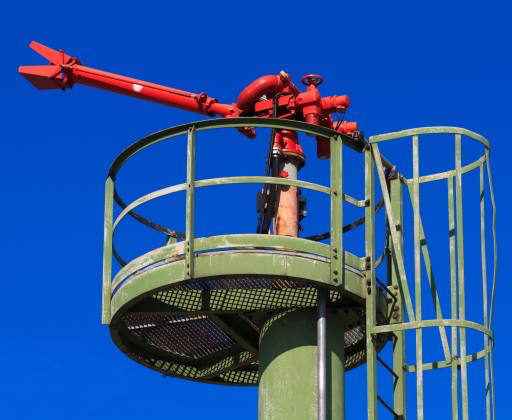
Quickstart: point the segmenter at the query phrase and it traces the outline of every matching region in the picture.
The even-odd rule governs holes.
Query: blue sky
[[[492,143],[492,166],[498,211],[499,271],[494,326],[496,337],[496,394],[499,419],[510,413],[508,349],[512,343],[505,327],[508,314],[510,242],[510,171],[509,106],[511,94],[510,11],[502,2],[278,2],[185,2],[99,2],[50,4],[39,2],[3,5],[0,28],[3,49],[0,70],[3,91],[0,117],[3,131],[1,162],[3,278],[0,402],[0,416],[11,419],[160,418],[257,419],[257,391],[253,388],[232,388],[204,385],[168,378],[135,364],[113,346],[107,328],[100,325],[100,310],[103,222],[103,184],[109,165],[118,153],[136,139],[163,128],[203,118],[193,114],[81,86],[65,92],[38,92],[17,73],[17,66],[45,63],[27,47],[32,39],[78,57],[85,65],[194,92],[204,91],[223,102],[235,101],[240,91],[256,77],[287,70],[297,84],[305,73],[323,74],[322,95],[349,94],[353,102],[346,119],[356,121],[368,135],[421,126],[450,125],[468,128],[485,135]],[[266,134],[251,142],[230,130],[223,135],[199,140],[200,177],[240,174],[258,175],[263,172]],[[131,199],[162,186],[178,182],[185,168],[177,147],[148,152],[126,170],[125,198]],[[254,230],[255,220],[252,189],[239,208],[224,208],[214,194],[201,197],[208,209],[196,227],[204,234]],[[364,366],[346,375],[352,396],[357,394],[360,402],[349,407],[349,418],[360,418],[364,412]],[[121,249],[134,257],[162,239],[149,236],[134,243],[138,228],[127,225]],[[303,178],[325,182],[326,164],[316,161],[312,139],[301,140],[309,159]],[[426,390],[431,402],[428,415],[441,417],[450,410],[448,377],[444,373],[446,391]],[[183,213],[178,200],[146,211],[179,226]],[[451,152],[438,148],[425,151],[425,171],[443,161]],[[306,229],[322,229],[322,204],[312,205]],[[348,188],[361,192],[360,161],[355,157]],[[425,201],[422,208],[425,219],[437,219],[435,201]],[[465,255],[469,266],[480,257],[469,245]],[[481,402],[480,388],[470,390],[475,411]],[[447,254],[439,250],[440,271]],[[431,223],[433,236],[441,236],[436,225]]]

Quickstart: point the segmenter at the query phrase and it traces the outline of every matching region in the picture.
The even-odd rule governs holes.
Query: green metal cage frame
[[[290,257],[284,270],[270,271],[266,274],[289,275],[296,266],[296,273],[325,287],[351,294],[363,300],[366,313],[366,349],[368,392],[368,420],[377,419],[377,401],[381,402],[397,418],[406,418],[405,377],[407,372],[416,374],[417,418],[423,420],[423,371],[447,367],[452,369],[452,419],[459,419],[458,372],[460,368],[462,416],[464,420],[469,418],[467,387],[467,363],[484,358],[485,363],[486,411],[488,420],[495,417],[492,353],[494,339],[492,328],[497,262],[496,235],[496,211],[489,158],[490,150],[488,141],[476,132],[454,127],[427,127],[373,136],[367,142],[355,140],[330,129],[290,120],[250,118],[235,118],[200,121],[170,128],[151,135],[133,144],[120,154],[111,167],[105,185],[104,251],[102,323],[108,324],[123,305],[161,284],[147,284],[143,287],[128,279],[143,268],[159,262],[170,255],[184,255],[183,263],[175,278],[189,280],[199,276],[219,274],[198,264],[198,252],[231,248],[245,249],[263,247],[279,250],[287,250],[323,257],[328,261],[326,272]],[[305,239],[268,235],[222,235],[204,238],[194,238],[194,192],[196,188],[239,183],[292,185],[330,195],[330,245]],[[195,180],[195,157],[196,133],[214,128],[236,128],[248,126],[293,130],[331,139],[330,187],[304,181],[258,176],[229,177],[200,180]],[[129,262],[112,278],[113,235],[120,222],[128,215],[137,216],[134,210],[145,202],[180,191],[186,191],[186,229],[184,241],[158,248]],[[168,187],[142,196],[124,208],[114,222],[113,211],[116,194],[114,185],[117,172],[129,158],[152,144],[187,134],[187,178],[185,183]],[[451,319],[443,318],[419,209],[419,185],[423,183],[446,180],[448,193],[451,300]],[[476,169],[480,171],[480,195],[483,302],[484,324],[465,320],[463,211],[462,202],[462,175]],[[455,136],[455,168],[446,172],[419,176],[419,136],[425,134],[450,134]],[[379,143],[410,136],[413,144],[413,178],[407,179],[394,167],[393,176],[385,173],[385,160],[379,151]],[[342,230],[343,226],[342,201],[365,210],[365,256],[359,257],[344,249]],[[343,193],[343,144],[365,155],[365,197],[359,200]],[[387,366],[395,378],[393,405],[388,404],[377,394],[377,362],[385,363],[378,355],[376,335],[385,333],[394,336],[392,367]],[[414,300],[409,289],[402,246],[403,218],[403,186],[409,190],[414,214]],[[485,239],[485,168],[487,172],[493,215],[494,267],[490,307],[488,303]],[[387,223],[387,249],[380,257],[376,255],[375,242],[375,172],[382,192]],[[446,360],[423,364],[422,328],[438,327]],[[437,318],[425,321],[422,317],[421,284],[421,254],[426,266]],[[485,153],[470,165],[461,166],[462,136],[478,141],[484,146]],[[405,330],[416,330],[416,364],[407,366],[405,359]],[[466,354],[466,328],[483,333],[483,349],[475,354]],[[388,285],[383,285],[376,276],[376,269],[383,261],[388,256]],[[396,317],[388,324],[379,323],[377,312],[388,311]],[[363,281],[346,279],[346,266],[361,274]],[[394,297],[394,304],[389,309],[383,293],[371,293],[380,290]],[[444,328],[451,327],[451,348]]]
[[[427,370],[450,367],[452,372],[452,419],[459,419],[458,373],[460,368],[462,419],[469,420],[467,364],[484,358],[486,413],[486,420],[495,419],[494,379],[492,353],[494,338],[492,331],[497,266],[496,211],[490,163],[490,144],[484,137],[469,130],[455,127],[425,127],[378,135],[370,137],[366,158],[376,166],[380,185],[383,192],[389,229],[390,249],[393,263],[389,267],[390,283],[400,289],[398,296],[407,313],[409,322],[404,322],[403,310],[399,312],[396,324],[378,326],[374,323],[367,326],[368,335],[391,331],[396,338],[393,354],[393,373],[396,377],[393,408],[384,403],[397,418],[406,418],[405,393],[405,372],[416,373],[416,415],[419,420],[424,419],[423,394],[423,372]],[[447,181],[450,261],[451,319],[443,318],[440,301],[420,212],[419,184],[443,180]],[[482,296],[483,324],[466,320],[465,308],[463,212],[462,191],[462,175],[477,169],[480,173],[480,221],[482,280],[483,292]],[[420,177],[419,164],[419,135],[446,134],[454,135],[455,145],[455,156],[454,169]],[[412,145],[413,177],[408,179],[399,173],[394,180],[386,181],[378,143],[411,137]],[[402,248],[403,216],[402,186],[407,186],[413,210],[414,230],[414,305],[409,291]],[[494,252],[494,261],[490,310],[488,305],[485,215],[485,168],[487,173],[492,212],[492,229]],[[423,363],[423,350],[422,329],[438,326],[445,358],[437,362]],[[367,354],[368,372],[369,420],[377,419],[377,402],[380,398],[376,394],[376,358],[370,341]],[[422,319],[421,270],[421,259],[422,255],[437,319],[427,320]],[[484,153],[472,163],[462,166],[462,135],[483,144]],[[407,366],[405,358],[405,330],[416,330],[416,364]],[[475,354],[467,355],[466,328],[483,333],[483,349]],[[451,327],[451,349],[448,343],[445,327]],[[366,303],[372,310],[373,300],[370,295]],[[374,180],[366,178],[367,186]]]

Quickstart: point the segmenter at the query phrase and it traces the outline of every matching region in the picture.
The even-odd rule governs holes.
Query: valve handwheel
[[[323,83],[323,77],[319,75],[313,74],[309,74],[304,76],[303,76],[301,80],[304,85],[309,86],[311,85],[318,86]]]

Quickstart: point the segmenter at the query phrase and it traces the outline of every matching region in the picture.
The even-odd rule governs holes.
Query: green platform
[[[489,159],[490,151],[488,140],[476,133],[457,127],[426,127],[369,137],[368,142],[326,128],[295,121],[254,118],[235,118],[194,122],[157,132],[131,145],[116,158],[106,179],[102,322],[109,325],[113,341],[130,359],[166,375],[210,383],[234,385],[259,385],[259,420],[313,419],[317,408],[327,406],[327,419],[344,418],[344,372],[366,362],[368,420],[378,419],[378,404],[395,418],[424,418],[424,370],[451,369],[452,418],[469,419],[467,365],[483,358],[485,377],[486,420],[494,413],[492,350],[494,343],[492,328],[497,259],[494,197]],[[229,184],[275,184],[290,185],[330,196],[330,231],[308,239],[270,235],[246,234],[194,237],[195,189]],[[261,127],[290,130],[330,139],[330,185],[261,176],[243,176],[208,179],[195,178],[196,135],[205,129]],[[116,175],[125,162],[144,149],[162,141],[174,141],[187,137],[187,182],[156,190],[125,205],[115,188]],[[465,318],[464,238],[462,176],[472,171],[480,171],[479,195],[472,198],[480,201],[480,221],[483,289],[482,310],[484,322]],[[126,263],[117,252],[114,242],[116,228],[127,216],[162,234],[168,243]],[[445,244],[428,243],[420,212],[420,185],[432,182],[445,183],[448,208],[440,229],[447,227]],[[143,216],[138,208],[146,202],[182,191],[186,194],[186,231],[180,234]],[[455,156],[454,167],[444,172],[420,174],[419,142],[440,133],[454,140]],[[364,197],[353,198],[343,188],[343,151],[348,147],[364,156]],[[412,176],[407,177],[382,156],[379,145],[394,139],[412,139]],[[319,351],[314,341],[317,331],[315,320],[319,291],[328,291],[326,330],[328,334],[326,352]],[[449,297],[440,297],[429,246],[445,246],[450,255],[450,264],[437,281],[448,281]],[[490,198],[494,252],[491,294],[487,296],[485,197]],[[423,346],[423,328],[438,328],[443,359],[431,357]],[[354,255],[344,243],[344,232],[357,228],[364,230],[364,255]],[[462,165],[462,138],[479,143],[483,154],[471,163]],[[392,398],[384,399],[377,385],[378,362],[392,379]],[[483,334],[482,349],[468,355],[466,332],[469,328]],[[415,375],[416,408],[406,410],[406,374]],[[403,230],[414,231],[414,259],[405,264]],[[405,331],[415,330],[415,364],[407,364]],[[427,279],[435,315],[427,319],[421,289]],[[342,205],[358,207],[365,216],[357,220],[345,220]],[[403,202],[410,196],[413,226],[405,226]],[[326,390],[326,404],[315,372],[327,373]],[[385,360],[377,355],[390,340],[392,355]],[[327,355],[327,370],[315,364],[315,355]],[[443,317],[441,299],[450,303],[450,315]],[[376,232],[376,212],[384,219],[382,231]],[[376,234],[385,239],[384,249],[376,249]],[[123,267],[112,275],[113,256]],[[377,267],[386,268],[383,280],[377,277]]]

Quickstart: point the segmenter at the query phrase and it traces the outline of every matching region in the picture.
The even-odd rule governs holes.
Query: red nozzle
[[[51,89],[64,89],[72,86],[72,82],[63,70],[64,66],[79,63],[77,59],[70,56],[61,51],[54,50],[42,44],[32,41],[29,46],[36,52],[48,60],[50,63],[49,65],[29,66],[20,66],[18,72],[37,88],[42,90]]]

